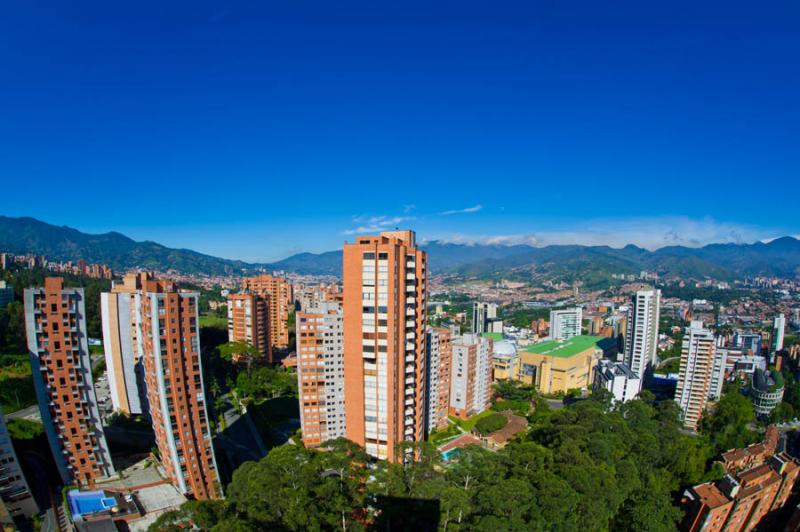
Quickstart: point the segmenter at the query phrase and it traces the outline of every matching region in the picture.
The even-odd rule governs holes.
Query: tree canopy
[[[582,400],[558,410],[538,409],[531,416],[532,430],[497,453],[473,446],[465,448],[456,460],[446,464],[431,443],[420,444],[414,449],[419,460],[405,465],[371,460],[360,448],[345,440],[330,442],[326,453],[289,445],[274,448],[261,462],[244,464],[234,474],[225,501],[189,504],[159,518],[153,529],[164,530],[191,521],[202,530],[236,530],[259,529],[292,530],[432,529],[447,530],[674,530],[682,514],[675,501],[681,487],[702,481],[712,450],[705,437],[685,435],[680,428],[677,405],[671,400],[656,404],[646,396],[613,408],[606,401]]]

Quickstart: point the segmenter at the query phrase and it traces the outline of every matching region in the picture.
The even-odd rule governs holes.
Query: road
[[[5,418],[12,419],[25,419],[31,421],[41,422],[41,416],[38,404],[36,404],[11,413],[7,413]]]
[[[108,415],[112,410],[112,406],[110,400],[110,392],[108,382],[104,374],[95,381],[95,390],[101,414]],[[11,413],[6,414],[7,419],[25,419],[30,421],[41,422],[41,416],[38,404],[36,404]],[[103,355],[95,356],[91,363],[92,368],[95,369],[104,359]]]

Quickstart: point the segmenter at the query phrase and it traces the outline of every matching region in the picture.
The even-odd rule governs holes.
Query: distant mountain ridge
[[[699,279],[709,277],[724,279],[747,275],[766,275],[789,276],[800,275],[800,240],[792,237],[783,237],[767,243],[739,244],[712,244],[697,248],[673,246],[651,251],[632,245],[619,248],[604,246],[556,245],[546,247],[461,244],[433,241],[421,245],[429,254],[430,269],[434,273],[449,273],[486,278],[526,275],[530,272],[545,272],[567,279],[607,276],[612,273],[637,273],[642,270]],[[187,273],[232,274],[262,268],[312,275],[341,275],[342,252],[302,253],[271,263],[250,263],[220,258],[186,249],[173,249],[151,241],[137,242],[119,233],[87,234],[71,228],[55,226],[29,217],[16,218],[0,216],[0,251],[40,254],[59,261],[84,259],[88,262],[104,263],[119,271],[135,267],[162,270],[173,269]]]

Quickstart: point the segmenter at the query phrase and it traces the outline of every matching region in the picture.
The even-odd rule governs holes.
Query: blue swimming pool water
[[[73,517],[78,517],[82,515],[95,513],[106,509],[114,505],[114,499],[105,497],[104,491],[81,492],[77,490],[71,490],[67,496],[68,503]]]
[[[450,461],[450,459],[456,457],[460,454],[461,454],[461,449],[459,448],[453,448],[448,450],[441,453],[444,460],[446,461]]]

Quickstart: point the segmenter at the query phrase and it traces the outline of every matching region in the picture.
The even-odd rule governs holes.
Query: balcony
[[[405,380],[405,384],[409,385],[413,385],[415,383],[415,379],[412,377],[407,377]]]

